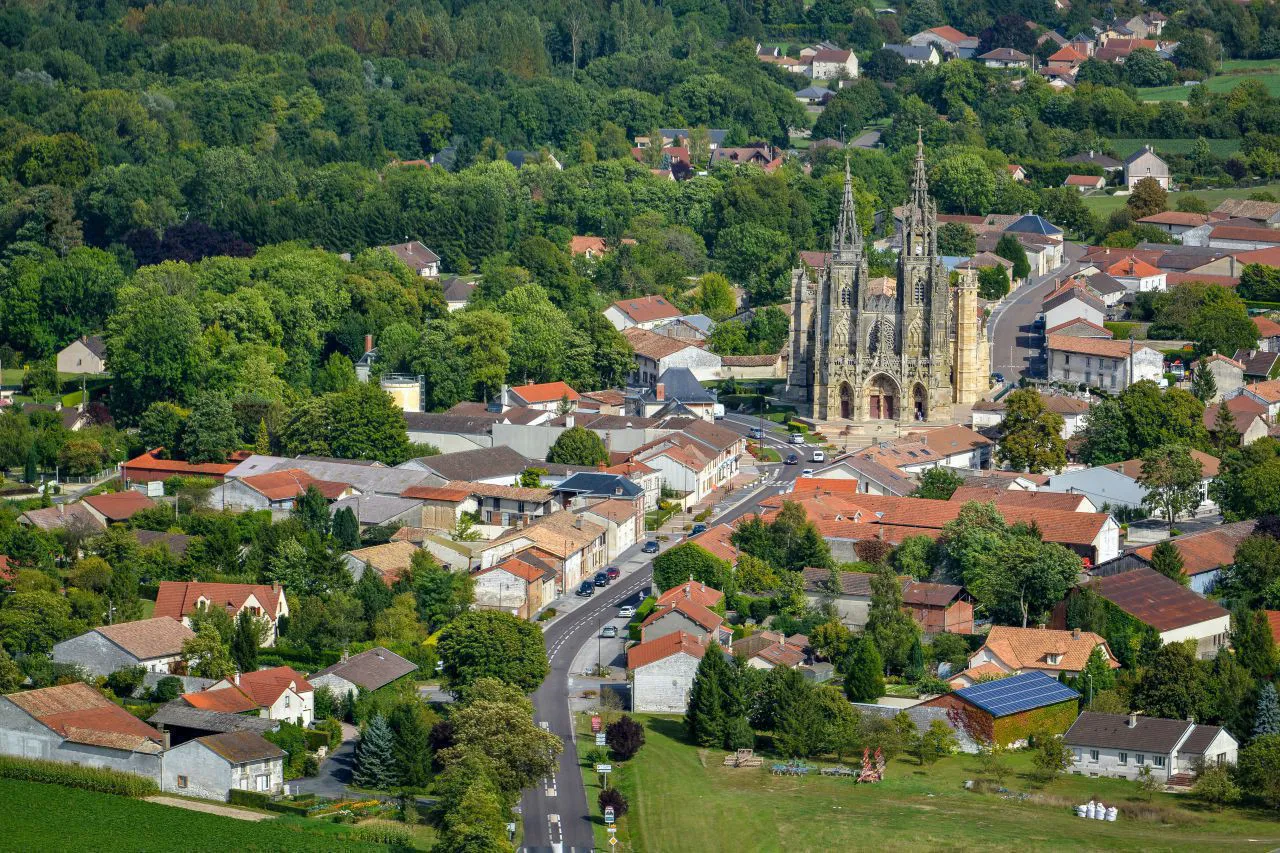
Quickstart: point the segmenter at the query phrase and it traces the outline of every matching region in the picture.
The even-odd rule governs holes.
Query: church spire
[[[928,200],[928,190],[922,134],[922,128],[918,127],[917,149],[912,182],[912,189],[913,199],[921,211],[925,211]]]
[[[846,163],[842,203],[836,227],[832,239],[832,250],[833,260],[856,260],[861,254],[863,247],[863,239],[857,222],[849,160],[846,155]]]

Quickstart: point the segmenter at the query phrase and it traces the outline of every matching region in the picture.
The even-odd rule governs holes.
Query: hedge
[[[141,798],[158,794],[160,790],[154,780],[128,773],[108,769],[90,768],[50,761],[9,757],[0,757],[0,778],[57,785],[134,798]]]
[[[312,809],[316,808],[315,803],[305,803],[301,804],[283,801],[269,801],[265,807],[268,810],[281,813],[307,817]]]
[[[326,730],[305,730],[306,748],[310,751],[315,751],[322,747],[331,748],[331,742],[330,733]]]
[[[231,789],[229,792],[228,803],[245,806],[266,810],[270,807],[271,799],[268,794],[256,791],[236,789]]]

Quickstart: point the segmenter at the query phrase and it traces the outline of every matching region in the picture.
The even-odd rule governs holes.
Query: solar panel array
[[[956,694],[995,717],[1001,717],[1078,698],[1080,694],[1044,673],[1035,671],[983,683],[957,690]]]

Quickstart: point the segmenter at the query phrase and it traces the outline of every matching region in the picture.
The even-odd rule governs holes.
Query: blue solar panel
[[[1078,698],[1080,694],[1049,676],[1039,671],[1025,673],[956,690],[956,694],[995,717],[1001,717]]]

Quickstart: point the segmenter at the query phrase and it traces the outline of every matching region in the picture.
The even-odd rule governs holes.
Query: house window
[[[270,776],[265,774],[255,776],[255,787],[257,791],[267,791],[270,787]]]
[[[180,789],[186,789],[188,786],[188,777],[185,775],[177,775],[177,787]]]
[[[1218,753],[1215,757],[1215,761],[1218,766],[1222,766],[1226,764],[1227,760],[1227,755],[1224,751],[1223,753]]]
[[[1128,752],[1119,752],[1118,756],[1118,760],[1120,764],[1124,765],[1128,763]]]
[[[1165,766],[1165,757],[1161,755],[1156,755],[1158,756],[1153,756],[1153,764],[1157,767],[1161,767],[1161,768]]]
[[[290,697],[286,694],[284,698],[284,707],[289,709],[291,701]]]
[[[1143,765],[1145,762],[1145,754],[1138,753],[1135,757],[1136,765]]]
[[[1090,761],[1095,762],[1099,761],[1099,751],[1095,749],[1090,751]]]

